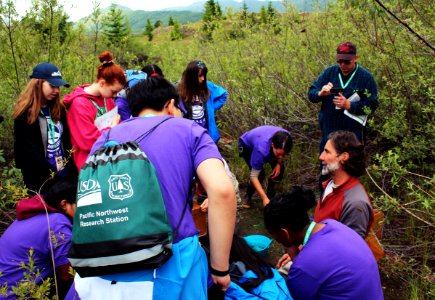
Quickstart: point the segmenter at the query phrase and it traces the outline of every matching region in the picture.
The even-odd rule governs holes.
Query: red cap
[[[356,47],[353,43],[349,42],[345,42],[338,45],[337,50],[336,59],[339,60],[351,60],[355,58],[356,56]]]

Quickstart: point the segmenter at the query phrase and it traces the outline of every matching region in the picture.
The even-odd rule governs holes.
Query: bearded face
[[[334,172],[340,168],[340,163],[337,161],[332,162],[328,163],[324,162],[322,164],[322,169],[321,171],[322,175],[330,175]]]

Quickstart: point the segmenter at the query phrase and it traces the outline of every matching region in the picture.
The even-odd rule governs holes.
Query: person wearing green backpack
[[[235,192],[229,177],[225,171],[223,161],[217,147],[204,128],[190,120],[171,117],[178,114],[179,98],[175,88],[170,82],[161,77],[150,77],[138,82],[130,91],[127,98],[133,117],[103,133],[93,146],[82,172],[86,171],[95,163],[98,169],[98,161],[92,160],[111,147],[128,148],[134,141],[139,147],[139,152],[144,153],[154,166],[172,232],[171,256],[157,267],[148,267],[145,260],[142,269],[135,264],[132,270],[128,270],[129,264],[125,263],[122,270],[107,273],[104,266],[126,253],[104,257],[99,262],[103,275],[91,275],[93,266],[88,264],[87,272],[77,273],[75,280],[75,291],[69,293],[84,299],[207,299],[207,281],[209,269],[214,283],[225,290],[230,286],[229,265],[229,256],[235,223],[236,200]],[[121,179],[113,186],[105,180],[91,186],[88,182],[79,182],[79,188],[84,198],[78,200],[78,212],[84,204],[90,208],[95,205],[109,201],[117,201],[127,206],[136,193],[144,192],[134,184],[135,173],[111,175]],[[206,254],[199,243],[198,232],[191,213],[192,205],[191,187],[194,175],[198,178],[208,194],[209,203],[208,212],[208,231],[210,238],[210,264],[208,265]],[[75,219],[83,224],[98,227],[126,223],[136,216],[137,210],[125,209],[105,209],[95,214],[76,214]],[[69,255],[78,265],[89,257],[75,255],[82,245],[78,244]],[[88,190],[97,186],[102,196],[101,201],[95,197],[88,197]],[[120,225],[119,230],[114,231],[114,235],[129,227]],[[142,245],[137,244],[138,254],[143,252]],[[143,227],[152,226],[149,221],[144,221]],[[150,208],[144,204],[144,211]],[[126,161],[120,154],[119,159]],[[73,228],[73,246],[75,233]],[[109,188],[109,193],[103,192]]]

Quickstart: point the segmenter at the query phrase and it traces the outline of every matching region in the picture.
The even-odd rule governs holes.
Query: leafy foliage
[[[0,8],[0,50],[2,54],[0,93],[0,110],[6,119],[0,125],[0,146],[5,162],[0,162],[2,180],[0,205],[11,207],[13,201],[23,196],[20,174],[9,162],[12,157],[12,133],[11,104],[23,87],[32,67],[38,63],[49,59],[61,68],[63,76],[74,86],[94,80],[97,53],[105,49],[111,50],[119,62],[126,68],[140,68],[147,63],[155,63],[162,67],[167,78],[176,83],[189,60],[202,59],[209,68],[208,79],[226,88],[230,98],[218,114],[218,123],[224,142],[220,145],[234,173],[240,178],[245,178],[247,170],[238,159],[236,141],[243,132],[260,125],[271,124],[291,129],[295,146],[286,162],[287,172],[287,186],[298,184],[316,187],[318,168],[318,143],[320,136],[317,121],[318,106],[307,101],[307,89],[322,70],[335,62],[335,47],[340,41],[351,40],[357,45],[360,64],[372,72],[375,77],[380,93],[380,106],[369,121],[370,134],[367,149],[370,158],[367,174],[363,179],[374,205],[385,213],[387,218],[382,242],[390,253],[389,258],[380,265],[386,277],[401,273],[400,284],[409,289],[405,298],[430,298],[430,282],[433,278],[434,252],[433,239],[434,225],[435,171],[433,142],[435,138],[434,55],[432,50],[375,2],[363,0],[341,0],[311,13],[302,15],[294,6],[285,0],[286,12],[280,13],[268,8],[259,13],[250,12],[245,2],[241,11],[225,15],[221,12],[202,23],[183,25],[176,35],[176,23],[173,18],[159,18],[164,23],[169,19],[172,27],[154,26],[152,44],[141,36],[126,35],[122,43],[114,43],[100,33],[103,13],[96,7],[92,18],[94,26],[92,31],[86,31],[84,25],[70,26],[61,6],[52,5],[52,11],[40,1],[35,1],[32,10],[21,19],[16,14],[13,1],[2,1]],[[383,4],[429,43],[433,44],[433,22],[435,16],[429,0],[406,1],[394,0]]]
[[[31,248],[29,251],[29,260],[27,264],[21,262],[20,266],[24,271],[24,278],[16,284],[18,285],[12,287],[12,290],[16,295],[20,299],[24,298],[39,299],[47,299],[50,292],[50,288],[52,284],[52,279],[50,278],[45,279],[40,282],[41,275],[41,271],[36,267],[35,262],[33,256],[35,251]],[[41,282],[38,284],[36,283]]]

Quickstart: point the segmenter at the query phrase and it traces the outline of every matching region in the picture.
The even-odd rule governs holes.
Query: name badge
[[[64,160],[61,156],[57,156],[55,157],[56,167],[57,171],[59,171],[63,170],[65,164]]]

